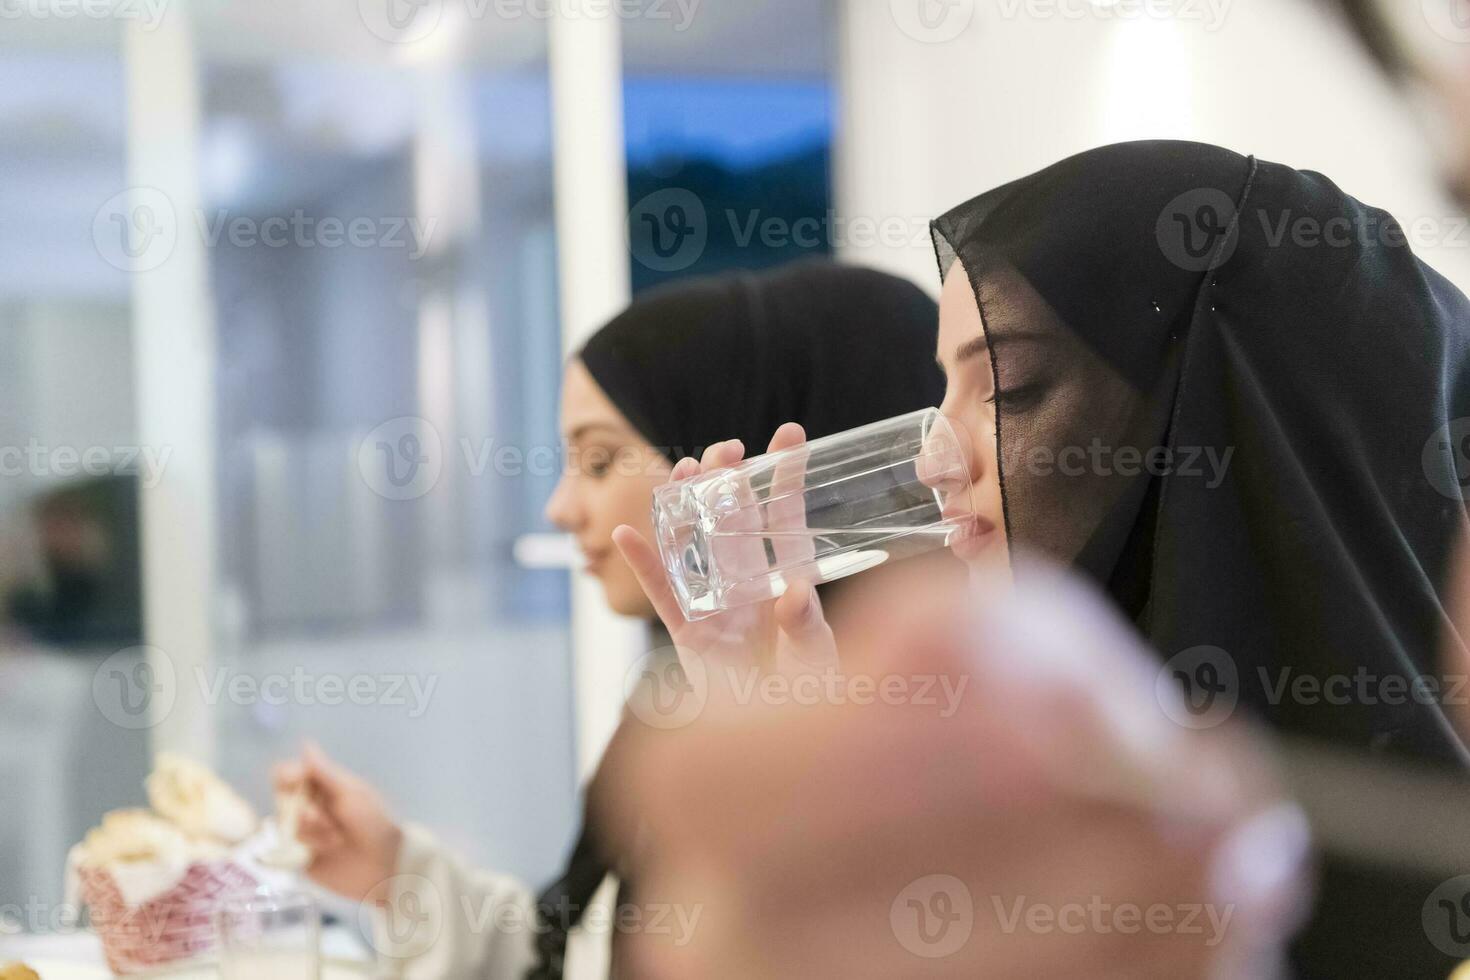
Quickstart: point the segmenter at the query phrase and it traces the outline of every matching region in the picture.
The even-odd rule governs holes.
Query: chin
[[[1005,535],[998,527],[978,536],[968,537],[955,542],[950,549],[953,554],[974,570],[992,570],[1008,566],[1009,548]]]

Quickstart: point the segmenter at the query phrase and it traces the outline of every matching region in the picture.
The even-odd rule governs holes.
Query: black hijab
[[[590,339],[579,356],[601,388],[644,437],[674,461],[724,439],[741,438],[749,455],[761,454],[774,431],[785,421],[799,421],[812,439],[940,403],[945,383],[933,360],[938,318],[934,302],[913,283],[873,270],[819,262],[803,262],[760,273],[691,279],[645,293]]]
[[[724,439],[741,438],[749,455],[759,455],[781,423],[797,420],[812,439],[940,403],[945,383],[936,363],[937,309],[933,301],[911,282],[872,270],[818,262],[802,262],[768,272],[690,279],[649,291],[596,333],[578,355],[598,384],[643,436],[674,462]],[[614,862],[586,815],[602,811],[601,798],[621,781],[616,772],[625,760],[625,725],[614,736],[587,791],[582,830],[564,874],[538,898],[538,962],[529,980],[553,980],[563,975],[567,939]]]
[[[995,372],[998,458],[1010,541],[1076,565],[1110,591],[1164,658],[1177,658],[1186,675],[1252,710],[1278,729],[1363,749],[1462,764],[1467,756],[1439,704],[1424,699],[1283,697],[1280,682],[1362,676],[1405,684],[1436,674],[1434,653],[1447,617],[1449,559],[1467,518],[1449,425],[1470,415],[1470,305],[1459,291],[1413,255],[1392,216],[1348,197],[1325,177],[1197,143],[1139,142],[1091,150],[981,196],[936,220],[933,228],[942,274],[968,275],[981,310]],[[1301,970],[1320,976],[1329,960],[1351,975],[1419,975],[1402,962],[1377,973],[1369,964],[1389,962],[1390,934],[1439,970],[1417,918],[1429,890],[1405,892],[1395,908],[1367,871],[1328,868],[1317,922],[1302,941]],[[1068,474],[1057,464],[1071,447]]]

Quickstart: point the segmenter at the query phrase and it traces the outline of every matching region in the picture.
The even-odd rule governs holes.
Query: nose
[[[553,524],[564,531],[573,532],[577,531],[582,521],[581,512],[567,475],[563,473],[544,509],[545,517]]]
[[[937,414],[924,438],[916,468],[918,479],[938,494],[946,517],[970,511],[969,489],[975,476],[972,472],[973,449],[963,426],[950,415]]]

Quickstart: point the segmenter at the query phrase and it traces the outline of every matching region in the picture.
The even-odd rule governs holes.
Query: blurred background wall
[[[1145,136],[1203,139],[1329,174],[1347,190],[1429,230],[1415,244],[1453,281],[1470,286],[1470,237],[1460,223],[1469,17],[1458,0],[1380,6],[1363,0],[623,0],[106,0],[0,0],[0,780],[0,904],[59,901],[63,852],[109,808],[140,802],[150,752],[175,747],[209,759],[265,809],[269,764],[310,736],[383,789],[400,814],[426,822],[476,861],[543,883],[559,866],[575,822],[578,788],[619,708],[623,667],[642,641],[636,628],[613,622],[540,515],[559,462],[556,408],[562,355],[631,293],[681,276],[823,256],[887,267],[937,291],[927,220],[977,193],[1092,145]]]
[[[842,20],[842,135],[837,144],[836,181],[841,212],[915,225],[979,193],[1091,146],[1132,139],[1169,138],[1208,142],[1325,174],[1349,193],[1392,212],[1404,226],[1426,222],[1415,249],[1463,289],[1470,286],[1470,239],[1459,225],[1462,209],[1449,192],[1445,144],[1464,123],[1464,115],[1443,101],[1464,88],[1470,9],[1454,0],[1375,5],[1361,0],[1179,0],[1167,3],[1028,0],[940,3],[925,5],[850,2]],[[916,233],[910,241],[862,241],[844,255],[934,284],[937,275],[927,237]],[[1424,76],[1395,80],[1379,63],[1355,24],[1382,23],[1382,41],[1398,60],[1424,70]],[[1432,64],[1440,92],[1427,88]]]

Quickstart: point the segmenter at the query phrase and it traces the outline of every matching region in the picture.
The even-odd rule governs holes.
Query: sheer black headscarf
[[[605,393],[643,436],[672,462],[722,440],[740,437],[749,455],[760,454],[780,424],[797,420],[812,439],[940,403],[945,383],[934,359],[938,323],[936,303],[911,282],[873,270],[821,262],[802,262],[768,272],[694,278],[644,293],[589,340],[578,356]],[[591,815],[600,811],[599,800],[618,784],[626,732],[618,729],[588,789],[582,831],[564,875],[539,897],[538,961],[530,980],[552,980],[563,975],[567,938],[615,861],[598,837]]]
[[[1080,568],[1109,590],[1159,652],[1197,684],[1192,696],[1234,698],[1279,729],[1364,749],[1463,764],[1465,749],[1433,698],[1380,696],[1437,674],[1434,653],[1445,625],[1450,553],[1465,524],[1466,459],[1451,436],[1470,414],[1470,305],[1460,292],[1413,254],[1394,218],[1343,193],[1327,177],[1196,143],[1138,142],[1091,150],[978,197],[936,220],[933,229],[942,275],[967,275],[980,307],[995,373],[998,457],[1009,540]],[[1349,910],[1336,951],[1353,976],[1385,948],[1384,929],[1427,949],[1417,915],[1427,890],[1380,917]],[[1369,677],[1369,696],[1294,697],[1290,685],[1303,675],[1320,684]],[[1327,891],[1372,896],[1371,878],[1329,878]]]

